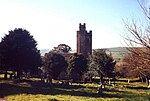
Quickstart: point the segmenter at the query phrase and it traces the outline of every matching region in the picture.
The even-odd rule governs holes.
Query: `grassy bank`
[[[99,101],[103,100],[110,101],[149,101],[150,99],[150,91],[148,88],[147,90],[146,84],[145,84],[138,82],[133,82],[129,84],[126,82],[117,82],[117,84],[116,85],[112,85],[106,86],[106,88],[102,95],[98,95],[97,93],[98,85],[96,84],[78,84],[74,83],[71,85],[61,85],[59,84],[47,85],[38,81],[38,80],[33,79],[35,80],[24,80],[21,82],[16,82],[9,80],[0,80],[0,95],[9,101],[58,101],[56,100],[65,101]]]

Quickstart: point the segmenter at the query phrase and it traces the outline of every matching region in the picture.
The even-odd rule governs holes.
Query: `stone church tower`
[[[92,54],[92,33],[91,29],[88,33],[86,29],[86,25],[84,22],[83,26],[80,22],[79,27],[79,31],[77,31],[77,53],[80,53],[84,55],[84,56],[88,56],[88,54]]]

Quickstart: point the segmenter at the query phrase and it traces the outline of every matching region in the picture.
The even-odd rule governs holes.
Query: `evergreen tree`
[[[22,71],[29,72],[37,70],[37,67],[41,65],[41,60],[40,51],[36,48],[37,44],[37,43],[27,30],[20,28],[16,29],[9,31],[9,32],[8,36],[7,34],[3,37],[1,42],[0,45],[0,51],[1,59],[0,57],[1,62],[1,66],[6,70],[10,70],[17,71],[18,73],[18,78],[19,76],[19,75]]]
[[[97,93],[102,94],[102,87],[104,84],[104,77],[108,77],[111,78],[112,76],[112,79],[115,75],[114,69],[116,62],[116,60],[115,62],[111,55],[107,54],[105,50],[103,49],[99,49],[97,50],[93,50],[92,60],[91,58],[90,61],[91,64],[89,64],[89,68],[94,68],[94,70],[96,70],[99,75],[100,79],[101,85],[99,89],[99,92]]]
[[[92,60],[93,62],[91,63],[94,63],[96,68],[97,68],[97,71],[101,79],[102,84],[103,82],[103,77],[113,77],[114,75],[114,71],[115,67],[114,69],[116,62],[111,55],[108,54],[104,51],[106,50],[100,49],[96,50],[94,50],[93,53]]]
[[[81,54],[74,53],[74,54],[69,57],[68,64],[67,72],[70,78],[74,80],[73,81],[79,80],[79,77],[81,79],[82,74],[86,71],[87,67],[87,59]]]
[[[60,54],[56,52],[50,51],[48,54],[47,52],[43,58],[43,64],[46,69],[47,67],[47,73],[49,73],[52,77],[53,79],[57,79],[59,75],[62,71],[65,71],[67,66],[67,62],[64,57]]]

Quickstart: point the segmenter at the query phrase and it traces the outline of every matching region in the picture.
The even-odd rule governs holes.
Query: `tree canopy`
[[[132,48],[132,51],[134,52],[129,52],[129,53],[125,55],[123,62],[117,69],[117,71],[120,75],[120,76],[124,77],[133,78],[139,77],[140,78],[146,78],[144,79],[150,78],[150,63],[148,59],[144,58],[147,55],[141,53],[148,50],[146,49],[148,48],[142,47],[138,47],[136,48]]]
[[[71,49],[71,47],[65,44],[60,44],[56,47],[54,47],[53,51],[61,53],[61,52],[66,53],[68,53]]]
[[[128,49],[130,52],[131,53],[127,55],[126,58],[125,62],[128,64],[127,70],[134,71],[136,71],[135,76],[137,76],[141,75],[145,77],[146,78],[150,78],[149,74],[150,68],[149,69],[150,65],[150,29],[149,24],[150,18],[150,14],[148,6],[147,6],[142,3],[144,1],[137,0],[140,6],[143,11],[143,14],[144,12],[146,19],[146,23],[148,23],[143,25],[145,25],[144,28],[142,24],[142,26],[139,26],[133,18],[131,23],[124,22],[125,26],[125,27],[127,31],[126,35],[125,40],[126,43],[129,48]],[[132,47],[137,47],[137,46],[141,48],[134,48]]]
[[[37,43],[27,30],[21,28],[17,28],[8,32],[10,33],[8,34],[7,34],[3,37],[1,42],[0,45],[0,52],[1,58],[0,56],[1,65],[3,68],[3,69],[7,70],[24,71],[31,71],[37,69],[37,67],[41,65],[41,59],[40,52],[37,48]]]
[[[89,64],[90,68],[95,68],[95,69],[98,73],[101,78],[101,82],[103,82],[103,77],[114,77],[114,70],[116,62],[111,55],[107,54],[105,50],[103,49],[99,49],[97,50],[93,50],[92,60],[91,58],[90,62],[91,61],[90,63],[92,64]]]
[[[67,66],[67,62],[64,57],[60,54],[56,52],[50,51],[48,54],[47,52],[43,58],[43,64],[46,69],[47,67],[48,72],[52,77],[53,79],[57,79],[59,75],[61,72],[66,70]]]
[[[68,64],[67,72],[70,78],[74,80],[74,81],[80,78],[81,78],[82,74],[86,71],[87,67],[87,59],[81,54],[74,53],[74,54],[69,57]]]

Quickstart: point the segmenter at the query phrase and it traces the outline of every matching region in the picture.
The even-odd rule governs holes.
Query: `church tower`
[[[92,33],[91,29],[88,33],[86,29],[86,25],[84,22],[83,26],[80,22],[79,27],[79,31],[77,31],[77,53],[80,53],[84,55],[84,56],[88,56],[88,54],[92,54]]]

